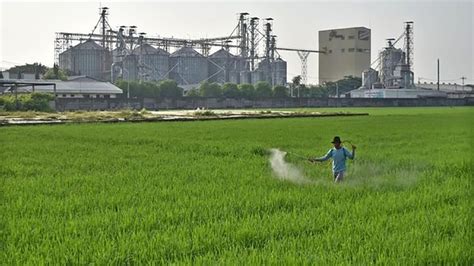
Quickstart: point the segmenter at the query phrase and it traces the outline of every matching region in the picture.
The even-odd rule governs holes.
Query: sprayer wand
[[[305,156],[301,155],[291,152],[287,152],[287,153],[292,155],[296,157],[301,159],[308,160],[309,158]]]

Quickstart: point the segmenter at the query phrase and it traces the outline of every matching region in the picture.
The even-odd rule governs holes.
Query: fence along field
[[[0,129],[0,146],[2,150],[0,169],[0,261],[6,264],[129,264],[159,263],[198,264],[219,263],[223,264],[302,263],[323,264],[348,263],[357,264],[380,263],[402,264],[425,263],[449,263],[472,264],[474,251],[470,243],[473,238],[471,193],[472,189],[472,108],[412,108],[408,109],[368,109],[372,115],[365,117],[317,118],[127,124],[97,124],[9,127]],[[321,156],[330,146],[329,142],[335,133],[353,141],[358,147],[356,160],[348,163],[349,170],[345,183],[333,185],[329,164],[313,165],[288,154],[284,161],[293,164],[311,182],[298,184],[275,178],[270,166],[268,149],[275,148],[308,156]]]

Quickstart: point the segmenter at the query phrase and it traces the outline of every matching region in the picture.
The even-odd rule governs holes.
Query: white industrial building
[[[362,72],[370,67],[371,37],[371,30],[365,27],[354,27],[350,28],[334,29],[319,31],[319,50],[326,53],[319,53],[319,84],[323,84],[326,82],[333,82],[342,79],[346,76],[361,77]]]
[[[401,88],[397,89],[359,89],[353,90],[349,92],[351,98],[397,98],[401,99],[412,98],[441,97],[447,97],[448,95],[446,92],[420,88],[412,89]]]
[[[17,81],[22,82],[29,82],[39,84],[36,86],[26,86],[18,87],[18,92],[24,93],[27,92],[34,92],[55,93],[54,86],[41,86],[40,83],[52,83],[56,84],[56,94],[57,98],[118,98],[116,97],[124,92],[121,89],[109,82],[105,82],[94,79],[87,76],[74,76],[65,81],[57,80],[30,80],[22,79]],[[4,90],[3,93],[12,93],[15,91],[15,87],[9,87]],[[12,79],[3,79],[7,81],[16,81]]]

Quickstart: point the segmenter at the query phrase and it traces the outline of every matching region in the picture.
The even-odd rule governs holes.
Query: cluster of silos
[[[106,66],[110,60],[110,53],[105,49],[94,41],[89,40],[72,47],[59,55],[59,68],[66,70],[74,75],[85,75],[94,78],[103,79],[109,67]]]
[[[260,81],[266,81],[272,85],[286,85],[287,73],[287,62],[279,58],[270,60],[265,59],[260,62],[255,70],[250,70],[248,59],[234,55],[225,49],[219,49],[208,57],[204,56],[191,47],[183,46],[171,54],[160,48],[156,48],[146,43],[136,46],[131,50],[124,47],[114,49],[111,53],[92,40],[89,40],[67,50],[59,55],[60,68],[67,70],[76,75],[85,75],[95,78],[114,81],[118,79],[131,80],[147,80],[156,81],[171,78],[181,85],[187,85],[198,84],[204,81],[223,83],[229,82],[240,84],[244,83],[254,84]]]
[[[389,41],[389,45],[379,54],[380,62],[380,72],[370,68],[362,72],[362,88],[365,89],[384,88],[388,89],[409,88],[414,88],[414,75],[406,61],[405,52],[401,49],[395,48]]]
[[[209,64],[209,81],[214,82],[223,83],[228,82],[244,84],[254,84],[261,81],[265,81],[274,86],[279,85],[286,85],[287,75],[287,62],[280,58],[273,60],[263,59],[258,65],[257,69],[252,71],[248,68],[246,60],[239,56],[234,55],[223,49],[221,49],[209,56],[208,60]]]
[[[280,58],[273,60],[263,59],[258,65],[257,69],[251,72],[251,83],[254,84],[260,81],[264,81],[268,82],[271,86],[282,85],[286,85],[287,77],[287,62]]]

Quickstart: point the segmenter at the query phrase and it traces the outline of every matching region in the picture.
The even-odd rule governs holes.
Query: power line
[[[465,77],[461,77],[461,78],[454,79],[444,80],[440,80],[440,82],[452,82],[462,80],[471,80]],[[433,81],[433,82],[437,81],[437,79],[433,79],[421,77],[418,77],[418,81],[422,80]]]

